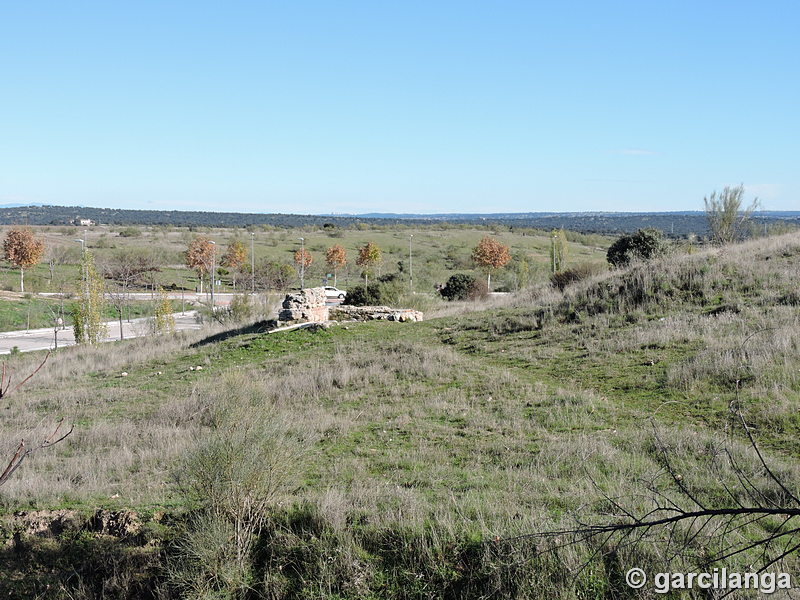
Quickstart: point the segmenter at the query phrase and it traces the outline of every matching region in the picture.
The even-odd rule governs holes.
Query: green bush
[[[625,266],[635,259],[648,260],[662,255],[666,252],[667,244],[660,230],[652,228],[638,230],[635,234],[623,235],[612,244],[607,253],[607,261],[615,267]]]
[[[377,281],[366,286],[360,285],[352,287],[348,290],[346,301],[347,305],[359,306],[392,305],[397,303],[404,290],[404,286],[400,274],[394,273],[379,277]]]
[[[445,285],[440,291],[441,296],[449,301],[458,300],[475,300],[487,297],[489,293],[487,283],[482,279],[478,279],[471,275],[460,273],[451,276],[447,281]]]
[[[355,306],[368,306],[381,304],[381,292],[379,283],[374,283],[367,286],[360,285],[351,287],[348,291],[347,298],[347,304]]]
[[[451,275],[445,285],[440,291],[440,294],[446,299],[451,301],[456,300],[466,300],[472,287],[476,282],[476,278],[471,275],[462,273]]]

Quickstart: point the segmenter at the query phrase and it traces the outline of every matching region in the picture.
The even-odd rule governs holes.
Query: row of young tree
[[[235,291],[237,280],[250,279],[253,290],[273,289],[284,290],[298,283],[302,286],[310,268],[318,260],[304,245],[294,252],[292,264],[262,259],[257,265],[241,241],[231,241],[217,260],[217,244],[207,236],[201,235],[191,241],[185,253],[186,265],[195,272],[200,283],[198,288],[201,293],[213,270],[217,277],[227,276]],[[351,261],[345,248],[338,243],[326,249],[322,261],[333,278],[333,285],[337,287],[339,274],[352,262],[359,268],[364,281],[363,285],[351,287],[347,302],[358,303],[390,302],[397,299],[398,283],[404,276],[404,264],[398,264],[400,272],[382,275],[383,251],[376,243],[369,241],[356,249],[356,258]],[[437,288],[446,299],[458,299],[484,297],[491,289],[493,276],[508,266],[512,260],[511,247],[486,234],[470,252],[470,264],[486,275],[485,283],[470,284],[464,291],[464,280],[477,281],[472,275],[456,274],[458,280]],[[550,254],[553,272],[565,269],[568,251],[566,233],[562,230],[552,232]],[[392,292],[381,291],[383,287],[392,287]],[[527,270],[527,262],[521,258],[523,265]]]
[[[217,277],[224,272],[229,276],[234,290],[240,278],[250,277],[254,288],[257,281],[260,288],[284,289],[290,286],[294,278],[299,277],[302,283],[305,271],[314,263],[314,258],[310,252],[303,247],[294,253],[294,265],[265,260],[260,262],[253,271],[255,261],[249,256],[244,243],[239,240],[232,240],[219,258],[219,268],[217,268],[216,243],[207,236],[197,236],[190,243],[185,253],[185,264],[196,273],[199,281],[199,292],[203,292],[204,282],[211,276],[212,270]],[[362,268],[362,274],[367,282],[370,275],[382,262],[382,251],[374,242],[368,242],[358,249],[355,264]],[[332,271],[335,287],[338,283],[338,275],[348,264],[347,252],[343,246],[336,244],[325,251],[325,264]]]

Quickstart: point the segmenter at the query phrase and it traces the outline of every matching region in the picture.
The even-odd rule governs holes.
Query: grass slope
[[[253,560],[252,587],[267,596],[317,598],[517,597],[618,598],[625,590],[619,575],[632,565],[663,571],[666,559],[659,549],[646,543],[596,557],[588,545],[572,546],[554,554],[536,554],[536,542],[493,542],[571,523],[574,512],[586,520],[615,513],[606,497],[621,497],[631,511],[648,509],[644,482],[660,479],[669,498],[679,499],[678,490],[664,481],[662,452],[653,439],[656,430],[693,495],[712,505],[728,501],[726,487],[742,502],[748,501],[732,468],[713,459],[726,447],[748,471],[753,483],[771,489],[730,409],[740,409],[754,430],[774,470],[796,487],[800,396],[800,303],[796,283],[800,268],[800,236],[795,234],[692,255],[676,256],[583,281],[560,294],[538,287],[508,300],[507,306],[411,324],[369,323],[265,336],[255,327],[207,344],[194,333],[158,341],[136,340],[99,349],[67,349],[27,389],[2,400],[4,450],[32,423],[41,423],[39,433],[61,414],[77,423],[76,433],[62,445],[31,459],[1,491],[4,510],[70,508],[92,512],[97,507],[151,511],[191,508],[175,483],[174,472],[184,453],[217,426],[220,407],[243,406],[250,416],[283,419],[304,448],[303,458],[291,466],[297,480],[279,501]],[[700,536],[672,565],[700,558],[721,540]],[[769,520],[729,535],[725,543],[743,540],[778,523]],[[33,357],[15,357],[12,366],[21,373],[33,362]],[[724,566],[746,565],[753,555],[744,552]],[[567,572],[587,559],[589,565],[573,577]]]

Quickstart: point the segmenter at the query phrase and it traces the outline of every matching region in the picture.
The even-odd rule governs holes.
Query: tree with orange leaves
[[[370,241],[358,249],[358,256],[356,262],[358,266],[363,268],[363,274],[365,278],[365,286],[368,285],[368,277],[372,268],[380,264],[382,260],[382,253],[380,247]]]
[[[296,251],[294,255],[294,260],[295,264],[299,267],[308,268],[313,262],[313,258],[307,250],[302,249]]]
[[[298,268],[300,274],[301,288],[304,286],[305,275],[306,269],[313,263],[313,259],[310,253],[303,248],[296,251],[294,255],[294,261]]]
[[[347,262],[346,250],[342,246],[337,244],[331,247],[326,250],[326,264],[333,270],[334,276],[334,288],[337,284],[337,277],[338,271],[346,266]]]
[[[198,236],[192,240],[187,249],[185,255],[186,265],[190,268],[197,272],[200,282],[200,292],[202,295],[203,289],[203,277],[211,272],[213,256],[215,250],[215,246],[209,238],[205,236]]]
[[[221,266],[230,269],[233,282],[233,288],[235,292],[236,286],[237,275],[247,258],[247,251],[243,243],[239,240],[233,240],[228,246],[221,260]]]
[[[27,228],[14,228],[8,232],[3,245],[5,259],[20,268],[20,291],[24,293],[24,269],[33,267],[40,261],[45,249],[44,242],[35,236],[31,230]]]
[[[489,236],[484,236],[479,243],[473,250],[472,257],[473,262],[482,270],[487,274],[487,286],[491,292],[491,273],[503,267],[510,262],[511,258],[508,246]]]

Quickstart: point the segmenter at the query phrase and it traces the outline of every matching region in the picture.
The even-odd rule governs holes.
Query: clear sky
[[[800,210],[800,4],[786,1],[488,2],[459,1],[189,2],[0,1],[0,203],[38,203],[116,207],[311,213],[348,212],[465,212],[701,209],[703,196],[728,184],[742,184],[770,210]]]

